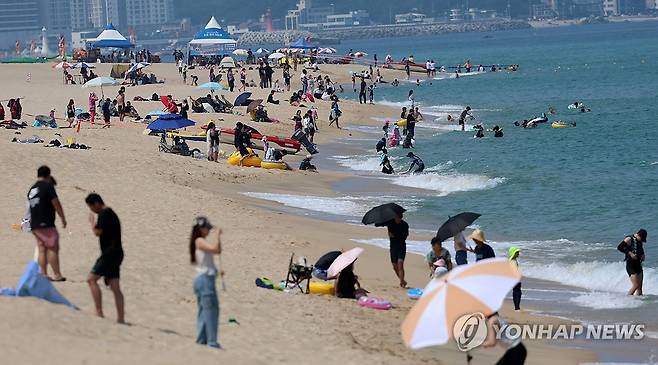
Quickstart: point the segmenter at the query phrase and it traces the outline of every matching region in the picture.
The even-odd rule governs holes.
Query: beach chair
[[[294,256],[294,252],[290,259],[286,281],[286,288],[290,282],[295,285],[303,293],[310,294],[310,281],[312,276],[313,266],[307,266],[304,259],[304,265],[298,264],[293,262]],[[302,285],[305,280],[306,282],[305,291]]]

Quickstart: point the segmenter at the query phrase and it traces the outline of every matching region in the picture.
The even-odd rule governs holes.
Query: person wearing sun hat
[[[515,285],[512,291],[513,302],[516,311],[520,311],[520,303],[522,294],[521,287],[521,281]],[[517,247],[512,246],[508,250],[508,257],[509,261],[514,263],[518,267],[518,258],[520,254],[521,250]]]
[[[474,252],[476,256],[476,262],[484,259],[495,258],[495,253],[492,247],[487,244],[485,237],[484,232],[479,229],[475,229],[469,237],[476,245],[475,249],[470,249],[470,251]]]

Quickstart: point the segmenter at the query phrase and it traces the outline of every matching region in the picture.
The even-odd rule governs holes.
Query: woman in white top
[[[210,347],[221,348],[217,340],[218,336],[219,304],[215,285],[216,279],[218,273],[223,276],[223,271],[219,271],[214,263],[214,255],[218,255],[222,252],[221,243],[221,238],[222,230],[218,229],[218,236],[216,244],[210,243],[207,239],[208,235],[213,228],[207,217],[196,217],[190,239],[189,250],[191,263],[196,265],[196,270],[197,274],[193,282],[193,286],[197,299],[198,304],[197,327],[197,335],[196,342]]]

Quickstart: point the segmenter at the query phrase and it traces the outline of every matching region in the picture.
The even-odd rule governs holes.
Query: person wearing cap
[[[433,237],[431,240],[431,250],[426,255],[426,260],[428,264],[430,271],[430,275],[433,275],[437,266],[436,264],[439,260],[443,260],[443,266],[448,270],[452,270],[452,264],[450,252],[445,248],[443,248],[441,240],[437,237]]]
[[[412,172],[412,169],[414,174],[419,173],[423,171],[425,167],[424,163],[421,158],[416,155],[412,152],[409,152],[407,155],[408,158],[412,159],[412,162],[409,168],[404,174],[408,174]]]
[[[38,255],[38,264],[40,268],[41,274],[53,281],[61,282],[67,280],[60,271],[59,258],[59,234],[55,226],[56,213],[59,217],[63,228],[67,228],[67,223],[62,206],[55,189],[55,181],[48,166],[40,166],[37,171],[37,179],[36,184],[32,185],[27,195],[29,206],[30,223],[31,231],[37,241]],[[54,278],[48,277],[47,269],[49,263],[54,273]]]
[[[520,303],[522,294],[521,287],[521,281],[515,285],[512,291],[513,302],[516,311],[520,311]],[[509,247],[508,253],[508,257],[509,261],[514,263],[518,269],[518,258],[521,251],[518,247]]]
[[[112,209],[106,206],[101,196],[95,193],[91,193],[86,197],[85,201],[91,212],[89,216],[89,221],[92,231],[99,239],[101,254],[95,263],[88,276],[87,281],[90,288],[96,311],[97,316],[104,317],[102,307],[102,293],[97,281],[102,277],[113,293],[117,312],[117,323],[125,323],[124,310],[124,297],[120,288],[120,266],[123,260],[124,254],[122,247],[121,234],[121,227],[119,218]]]
[[[631,287],[627,295],[643,295],[643,272],[642,263],[645,259],[645,255],[643,246],[647,239],[647,232],[645,229],[641,229],[633,235],[628,236],[618,245],[617,249],[625,255],[626,270],[631,282]]]
[[[214,255],[220,255],[222,251],[222,245],[221,240],[222,230],[219,228],[216,243],[210,243],[207,238],[210,232],[214,227],[206,217],[197,217],[194,221],[189,246],[190,262],[196,265],[196,276],[193,282],[194,291],[197,297],[198,306],[196,343],[216,348],[222,348],[218,341],[219,303],[216,288],[216,279],[218,274],[222,276],[224,275],[223,271],[218,270],[214,262]]]
[[[476,246],[474,249],[470,249],[470,251],[474,252],[476,256],[476,261],[478,261],[495,257],[495,253],[491,246],[486,243],[484,232],[477,228],[468,238],[475,242]]]

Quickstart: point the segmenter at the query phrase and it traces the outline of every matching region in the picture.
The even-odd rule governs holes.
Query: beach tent
[[[208,23],[203,29],[196,33],[194,37],[188,44],[188,56],[211,56],[231,54],[236,48],[237,42],[231,37],[229,33],[222,29],[221,27],[213,16]]]
[[[317,49],[318,47],[314,45],[307,39],[301,36],[298,40],[289,45],[289,48],[296,49]]]
[[[131,48],[135,46],[129,41],[115,29],[111,23],[106,26],[106,27],[92,43],[92,47],[103,48]]]

